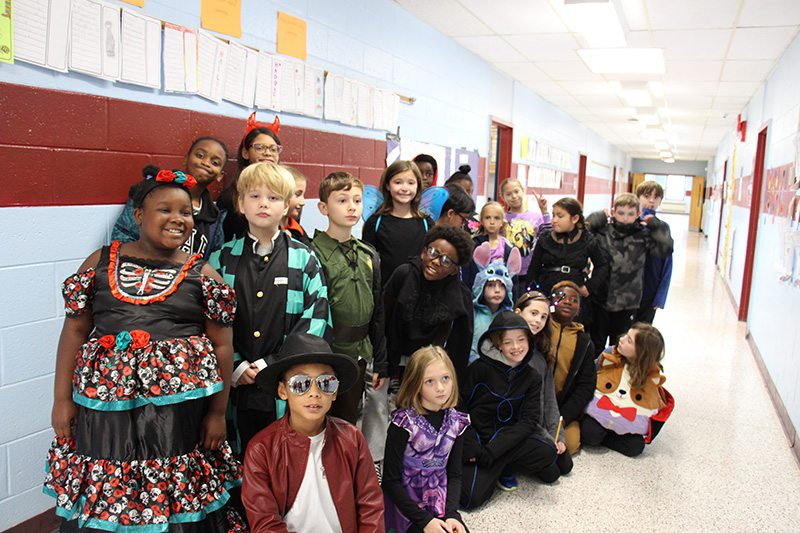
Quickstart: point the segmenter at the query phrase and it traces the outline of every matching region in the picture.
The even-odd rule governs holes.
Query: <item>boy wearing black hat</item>
[[[323,532],[384,532],[383,499],[366,441],[360,431],[350,423],[327,415],[337,394],[355,385],[359,375],[359,368],[353,359],[345,355],[334,354],[323,338],[304,333],[289,334],[280,351],[256,377],[256,384],[287,401],[287,415],[260,432],[252,439],[245,453],[242,498],[252,532],[270,531]]]

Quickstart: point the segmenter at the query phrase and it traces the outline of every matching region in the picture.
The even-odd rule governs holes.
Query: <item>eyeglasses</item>
[[[443,254],[434,248],[430,247],[425,247],[424,251],[427,257],[432,261],[438,258],[441,265],[446,268],[450,268],[456,265],[456,263],[454,260]]]
[[[337,377],[333,375],[325,374],[312,378],[307,375],[299,374],[293,376],[285,381],[288,388],[293,394],[299,396],[307,393],[311,387],[312,381],[316,381],[317,387],[319,391],[325,394],[330,395],[334,394],[338,389],[339,381]]]
[[[260,143],[251,144],[251,148],[261,155],[265,155],[267,151],[268,151],[274,155],[280,155],[283,149],[281,145],[276,144],[272,145],[267,145]]]

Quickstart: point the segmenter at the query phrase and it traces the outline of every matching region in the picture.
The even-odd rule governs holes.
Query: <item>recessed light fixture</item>
[[[581,32],[590,47],[597,48],[625,47],[627,43],[628,26],[623,15],[623,11],[618,0],[564,0],[564,7],[562,12],[570,28]]]
[[[637,118],[639,122],[643,127],[655,125],[659,125],[659,117],[655,114],[637,114]]]
[[[673,141],[677,139],[677,134],[673,132],[667,132],[660,128],[648,128],[641,131],[640,134],[641,137],[646,139],[666,141]]]
[[[675,163],[675,158],[673,157],[669,158],[665,158],[662,160],[666,163]]]
[[[656,142],[655,141],[654,146],[657,150],[668,150],[670,146],[669,143],[665,142]]]
[[[672,152],[668,151],[663,151],[659,153],[660,157],[665,158],[672,158],[673,156]]]
[[[577,51],[579,55],[593,73],[602,74],[665,74],[665,63],[663,49],[657,48],[606,48],[604,49],[581,49]]]

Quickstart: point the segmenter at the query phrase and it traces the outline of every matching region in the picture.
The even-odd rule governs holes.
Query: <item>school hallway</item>
[[[521,474],[519,490],[508,494],[498,490],[488,504],[478,510],[464,513],[466,524],[472,532],[585,531],[800,531],[800,471],[746,340],[744,323],[739,323],[725,288],[714,267],[714,250],[702,233],[688,231],[688,216],[666,214],[661,217],[670,224],[675,243],[673,276],[666,309],[658,311],[654,324],[662,331],[666,344],[664,363],[667,388],[675,398],[676,407],[662,430],[641,456],[632,459],[602,447],[582,450],[574,457],[574,470],[551,487]]]

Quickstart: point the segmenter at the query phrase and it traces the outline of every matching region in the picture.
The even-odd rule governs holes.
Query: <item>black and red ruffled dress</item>
[[[206,413],[210,396],[224,388],[210,340],[204,335],[206,319],[231,327],[237,302],[232,288],[200,274],[203,262],[193,255],[184,265],[118,256],[118,241],[110,247],[104,248],[97,267],[71,276],[62,284],[68,317],[91,311],[95,329],[88,341],[79,349],[73,381],[73,398],[80,408],[74,438],[55,439],[49,451],[44,491],[57,499],[57,514],[72,522],[68,529],[80,528],[137,533],[246,531],[241,518],[226,503],[229,497],[228,489],[241,484],[241,465],[234,459],[227,441],[215,452],[200,449],[200,427]]]

